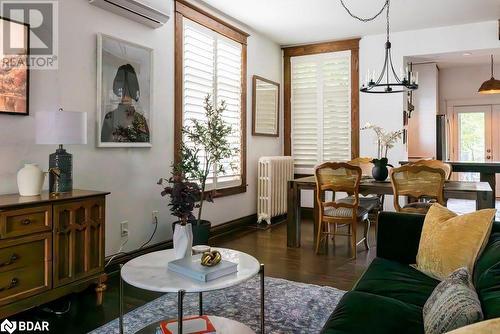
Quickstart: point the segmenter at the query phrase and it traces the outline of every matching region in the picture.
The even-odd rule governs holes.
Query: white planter
[[[173,237],[173,242],[175,254],[176,259],[180,259],[189,256],[191,256],[191,252],[193,240],[192,225],[189,223],[185,225],[177,224],[175,226]]]
[[[17,176],[17,182],[20,196],[37,196],[41,194],[45,176],[45,173],[39,168],[37,164],[25,164],[23,168],[18,171]]]

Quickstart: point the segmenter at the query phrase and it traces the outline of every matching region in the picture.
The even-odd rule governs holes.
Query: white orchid
[[[387,158],[387,154],[389,149],[394,147],[396,142],[402,137],[404,130],[402,129],[395,131],[387,132],[381,127],[370,123],[366,123],[361,129],[362,130],[372,129],[376,135],[376,141],[378,148],[378,159],[382,158],[382,154],[384,154],[384,157]]]

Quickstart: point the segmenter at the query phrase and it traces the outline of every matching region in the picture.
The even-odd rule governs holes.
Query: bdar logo
[[[3,332],[7,332],[11,334],[16,330],[16,322],[12,322],[7,319],[5,319],[0,325],[0,331]]]

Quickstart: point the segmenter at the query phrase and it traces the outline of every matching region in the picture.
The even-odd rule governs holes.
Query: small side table
[[[261,333],[265,334],[264,291],[264,265],[259,263],[253,256],[239,251],[221,248],[214,248],[219,251],[224,259],[238,264],[238,272],[207,282],[200,282],[170,271],[166,268],[169,262],[175,259],[175,254],[173,249],[154,252],[135,258],[123,265],[120,271],[120,315],[119,319],[120,333],[124,334],[123,321],[123,281],[137,288],[164,293],[176,293],[178,301],[178,333],[182,333],[183,324],[182,319],[184,314],[183,301],[186,293],[199,293],[199,315],[203,315],[203,292],[225,289],[242,283],[259,274],[260,278],[260,299]],[[218,317],[213,318],[224,325],[224,330],[239,329],[247,326],[235,321]],[[139,333],[154,333],[159,323],[144,327]]]

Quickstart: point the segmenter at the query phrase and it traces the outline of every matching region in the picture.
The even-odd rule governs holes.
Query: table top
[[[52,195],[47,191],[42,192],[39,196],[21,196],[18,194],[12,194],[0,195],[0,209],[10,207],[8,208],[28,205],[49,203],[77,199],[99,196],[104,196],[110,194],[109,192],[87,190],[73,189],[72,191],[64,193],[60,193],[56,195]]]
[[[241,334],[255,334],[255,332],[245,325],[237,321],[221,317],[213,316],[208,316],[208,317],[214,326],[216,330],[217,334],[232,334],[236,333]],[[136,334],[154,334],[158,333],[160,323],[153,323],[138,331]]]
[[[491,187],[488,182],[479,182],[457,181],[446,181],[444,187],[445,193],[450,192],[457,193],[455,192],[467,193],[488,192],[492,191]],[[383,194],[393,194],[392,185],[389,180],[383,181],[376,181],[371,178],[362,178],[360,185],[360,192],[363,193],[369,191],[376,191],[372,193]],[[292,180],[308,188],[315,188],[315,176],[308,176]]]
[[[454,172],[493,172],[500,173],[500,161],[486,161],[482,162],[462,161],[443,161],[446,163],[451,165]],[[408,164],[410,161],[405,160],[398,162],[402,165]]]
[[[237,273],[221,277],[212,281],[206,282],[197,281],[188,277],[178,274],[167,269],[168,262],[175,260],[175,253],[173,249],[154,252],[143,255],[133,259],[125,264],[121,270],[121,277],[127,283],[135,287],[151,291],[167,293],[168,292],[177,292],[182,289],[188,292],[204,292],[222,289],[237,285],[253,277],[259,273],[260,269],[260,263],[252,256],[239,251],[221,248],[213,248],[213,250],[218,250],[224,259],[238,264],[238,269]]]

